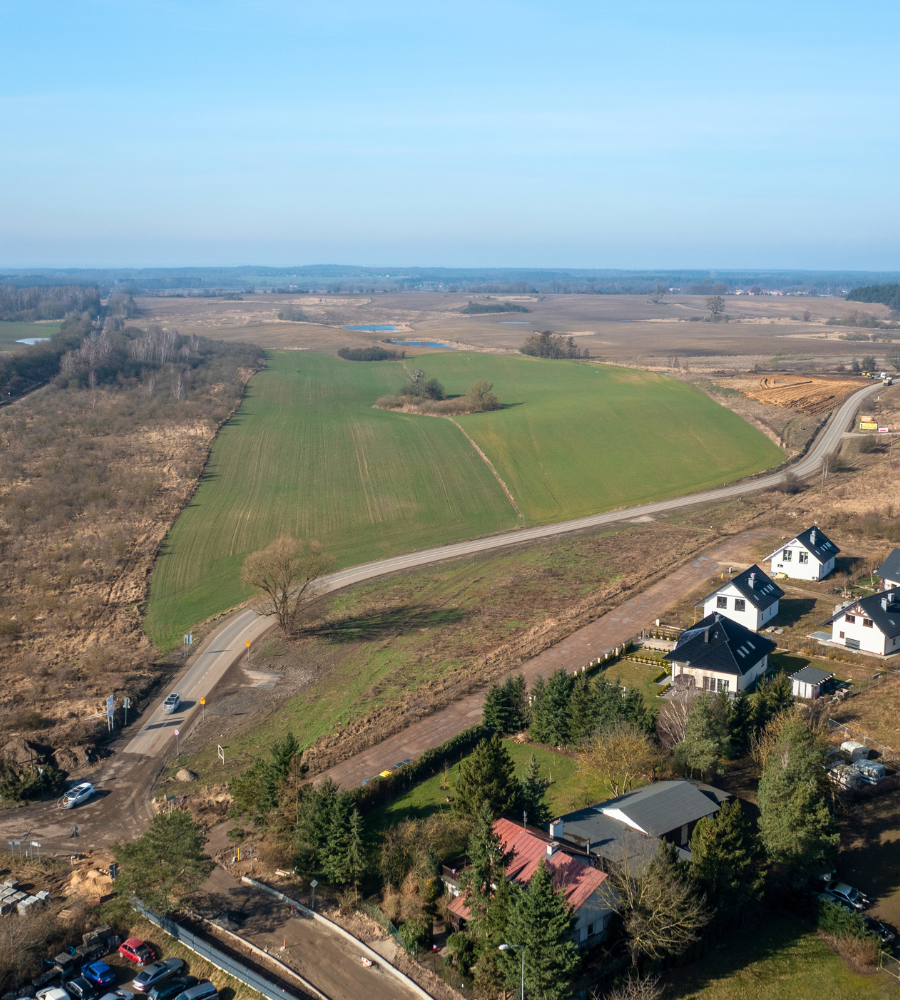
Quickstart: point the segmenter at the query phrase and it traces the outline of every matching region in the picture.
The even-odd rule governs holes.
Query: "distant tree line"
[[[346,360],[367,362],[372,361],[397,361],[405,359],[405,351],[395,351],[376,346],[362,348],[351,348],[343,347],[338,350],[337,355]]]
[[[900,284],[885,284],[860,287],[852,290],[845,296],[848,301],[879,303],[885,305],[893,311],[900,311]]]
[[[521,304],[508,301],[496,302],[479,302],[469,301],[466,306],[459,310],[463,314],[476,314],[499,313],[514,312],[527,313],[531,311]]]
[[[0,321],[11,321],[30,322],[38,320],[63,319],[67,314],[88,312],[96,316],[100,308],[100,293],[98,287],[77,285],[20,287],[10,284],[2,284],[0,288]]]
[[[590,356],[588,351],[579,349],[573,337],[553,334],[551,330],[529,336],[518,350],[525,355],[541,358],[558,359],[569,359],[586,358]]]

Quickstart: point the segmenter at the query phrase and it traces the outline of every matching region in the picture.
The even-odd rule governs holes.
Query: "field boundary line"
[[[447,416],[446,419],[456,426],[489,468],[492,473],[502,488],[512,506],[516,512],[517,517],[524,520],[524,516],[518,507],[507,485],[483,450],[477,444],[457,421],[451,417]]]

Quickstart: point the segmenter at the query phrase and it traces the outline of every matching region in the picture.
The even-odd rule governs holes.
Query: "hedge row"
[[[350,791],[355,803],[363,814],[370,809],[393,801],[401,794],[421,781],[434,775],[447,763],[457,761],[473,750],[476,745],[491,734],[481,723],[451,738],[439,746],[426,751],[417,758],[385,777],[373,777],[366,784]]]

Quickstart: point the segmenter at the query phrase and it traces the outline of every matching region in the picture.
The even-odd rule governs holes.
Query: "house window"
[[[783,561],[788,562],[792,560],[792,551],[788,549],[783,551]]]
[[[846,614],[845,617],[845,622],[852,624],[856,623],[855,622],[855,617],[854,615]]]
[[[798,562],[802,564],[809,564],[809,552],[801,551],[798,556]]]
[[[736,598],[734,601],[734,610],[740,612],[745,611],[746,607],[746,603],[744,599]]]
[[[723,596],[718,596],[717,599],[717,605],[716,605],[718,609],[727,609],[727,597]]]
[[[863,627],[872,628],[873,624],[871,620],[863,617],[862,622]]]

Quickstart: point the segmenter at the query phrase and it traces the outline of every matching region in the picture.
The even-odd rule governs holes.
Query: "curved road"
[[[832,453],[840,443],[847,424],[862,400],[882,386],[877,381],[850,395],[832,416],[807,454],[790,469],[735,484],[684,496],[549,525],[535,527],[419,551],[341,570],[322,578],[318,587],[324,593],[401,570],[488,551],[520,543],[644,516],[659,514],[701,503],[714,502],[772,488],[782,482],[789,470],[799,477],[809,476],[820,469],[823,459]],[[180,722],[186,724],[199,706],[199,697],[208,695],[233,663],[246,652],[246,642],[255,640],[271,627],[272,621],[246,608],[232,617],[209,638],[187,672],[173,688],[178,690],[186,704],[176,717],[164,715],[160,704],[137,735],[125,748],[125,752],[158,756],[173,739],[172,728]]]
[[[32,825],[48,853],[61,853],[101,846],[116,838],[129,839],[142,833],[150,819],[149,793],[166,753],[175,741],[174,728],[184,733],[198,711],[200,697],[209,697],[225,673],[246,651],[246,643],[260,637],[273,623],[246,608],[228,618],[205,642],[184,673],[169,689],[178,691],[183,701],[177,714],[164,714],[162,704],[166,691],[135,735],[89,777],[100,788],[97,797],[72,812],[56,809],[53,803],[35,804],[20,818],[14,811],[0,819],[0,839],[24,838],[19,826]],[[741,483],[671,499],[559,523],[536,527],[429,549],[341,570],[322,579],[319,586],[326,592],[405,569],[492,550],[524,542],[744,495],[778,486],[788,469]],[[848,422],[862,400],[882,386],[876,382],[855,392],[838,408],[809,451],[790,471],[803,478],[817,472],[824,458],[838,446]],[[70,835],[72,823],[78,826],[77,838]]]

